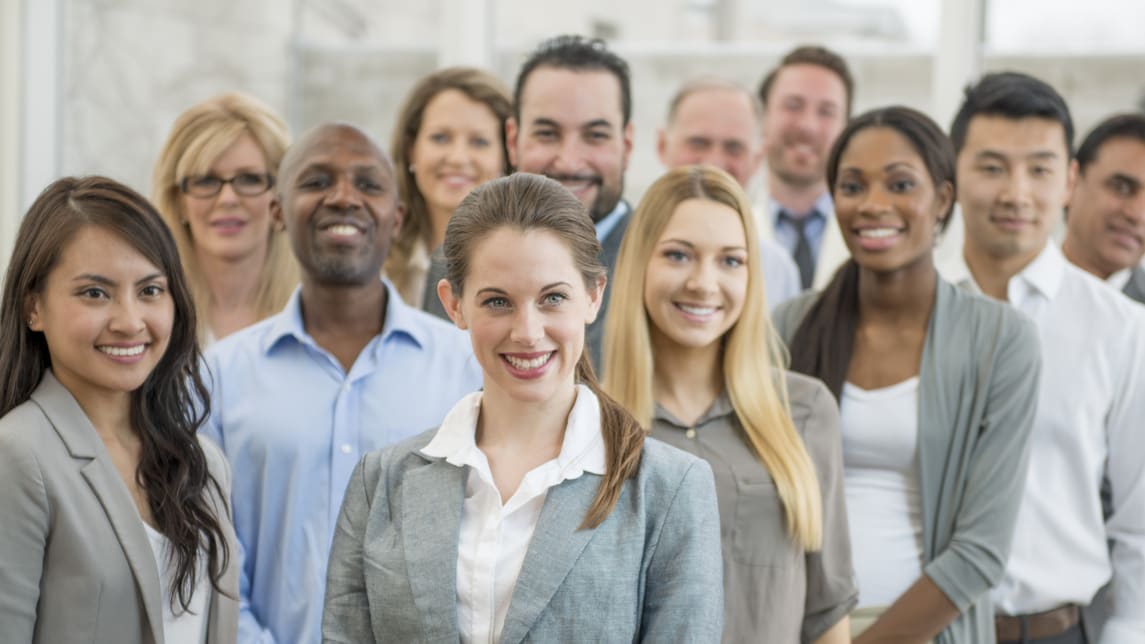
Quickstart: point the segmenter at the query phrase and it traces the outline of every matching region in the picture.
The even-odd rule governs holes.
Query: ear
[[[622,168],[626,170],[628,166],[630,156],[633,148],[634,134],[634,128],[633,124],[630,120],[624,127],[623,132],[623,143],[624,147]]]
[[[29,329],[38,332],[42,332],[43,328],[41,310],[41,301],[39,295],[29,295],[26,300],[25,308],[26,314],[25,318]]]
[[[510,166],[516,169],[518,166],[518,155],[517,151],[519,131],[518,124],[515,117],[511,116],[505,121],[505,133]]]
[[[660,128],[657,132],[657,144],[656,146],[658,158],[661,163],[664,167],[669,167],[666,158],[667,136],[666,128]]]
[[[437,285],[437,293],[440,301],[447,314],[454,323],[460,329],[467,330],[468,326],[461,310],[461,299],[455,296],[452,287],[447,279],[441,278]]]
[[[1067,175],[1068,186],[1063,208],[1068,208],[1073,196],[1073,193],[1076,187],[1077,180],[1080,173],[1080,166],[1076,159],[1072,159],[1070,163]]]
[[[944,182],[937,192],[936,199],[939,214],[949,212],[948,217],[953,217],[953,202],[955,197],[953,185],[949,182]],[[941,218],[938,223],[942,223]]]
[[[593,323],[596,319],[604,301],[607,279],[605,276],[600,276],[593,287],[588,290],[588,294],[590,301],[590,310],[585,320],[586,325]]]
[[[392,234],[398,234],[405,220],[406,210],[406,205],[403,201],[399,201],[396,205],[394,212],[394,221],[395,219],[394,228]]]
[[[272,199],[270,206],[270,214],[273,223],[282,230],[286,230],[286,225],[281,206],[280,197],[276,194]]]

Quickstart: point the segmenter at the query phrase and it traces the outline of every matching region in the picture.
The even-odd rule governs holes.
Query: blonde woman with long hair
[[[194,300],[201,343],[208,344],[282,310],[300,277],[281,223],[272,220],[270,210],[276,173],[289,141],[286,123],[267,106],[244,93],[227,93],[192,106],[177,118],[160,154],[153,173],[152,198],[174,236]]]
[[[848,613],[856,603],[841,480],[842,462],[837,410],[829,391],[818,381],[782,370],[782,350],[768,320],[757,233],[750,205],[733,177],[709,165],[673,169],[650,187],[632,218],[620,255],[605,334],[605,390],[631,412],[655,437],[706,459],[715,471],[723,551],[726,642],[817,643],[849,642]]]

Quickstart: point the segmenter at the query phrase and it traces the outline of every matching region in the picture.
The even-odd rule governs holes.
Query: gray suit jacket
[[[601,241],[602,247],[600,259],[606,270],[607,284],[601,305],[596,320],[586,329],[586,347],[589,352],[596,373],[601,375],[604,330],[609,298],[613,285],[614,273],[623,239],[632,216],[632,209],[627,202],[623,202],[627,210],[606,238]]]
[[[158,570],[142,520],[101,439],[71,394],[48,371],[30,399],[0,419],[0,644],[57,644],[83,641],[99,644],[163,643],[163,609]],[[208,644],[233,644],[237,637],[238,602],[210,590]],[[211,501],[227,535],[231,558],[221,584],[234,598],[238,596],[237,566],[238,554],[225,504],[212,493]],[[229,472],[220,451],[207,440],[200,438],[211,470],[229,496]]]
[[[1145,303],[1145,267],[1139,265],[1134,267],[1131,273],[1130,278],[1123,291],[1128,296],[1138,302]]]
[[[722,629],[722,592],[719,520],[711,468],[704,461],[648,438],[637,475],[626,482],[616,508],[595,530],[578,529],[597,491],[600,477],[589,473],[550,488],[514,589],[501,639],[503,643],[538,642],[719,642]],[[392,447],[365,455],[353,474],[336,528],[329,567],[323,629],[323,642],[458,642],[456,576],[461,512],[468,469],[419,453],[435,434],[431,431]]]
[[[1026,476],[1030,437],[1036,408],[1041,360],[1039,339],[1033,322],[1010,306],[957,288],[940,278],[920,364],[918,447],[923,520],[924,572],[962,613],[936,640],[937,644],[973,643],[994,643],[993,611],[988,590],[1003,577]],[[788,344],[818,294],[809,292],[781,306],[775,312],[777,331]]]

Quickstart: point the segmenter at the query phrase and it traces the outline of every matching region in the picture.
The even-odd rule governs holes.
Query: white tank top
[[[189,611],[183,612],[177,602],[178,614],[172,610],[170,589],[172,573],[168,557],[170,542],[166,537],[145,523],[144,525],[159,572],[163,621],[164,640],[166,644],[205,644],[207,631],[207,602],[210,586],[206,576],[207,568],[204,558],[200,557],[196,580],[196,584],[189,607]]]

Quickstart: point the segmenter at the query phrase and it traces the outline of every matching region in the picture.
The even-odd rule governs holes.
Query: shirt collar
[[[1056,245],[1048,242],[1038,256],[1010,280],[1008,287],[1008,293],[1011,303],[1016,305],[1014,288],[1016,284],[1020,284],[1048,299],[1052,299],[1060,287],[1065,269],[1066,260]],[[939,271],[946,280],[954,284],[968,288],[973,292],[981,294],[981,288],[974,279],[962,253],[958,253],[946,263],[939,267]]]
[[[617,225],[617,224],[629,210],[629,205],[622,199],[617,202],[616,207],[599,221],[595,223],[595,227],[598,239],[603,242]]]
[[[1124,290],[1132,276],[1133,266],[1131,266],[1113,273],[1106,280],[1107,283],[1116,290],[1120,291]]]
[[[606,453],[600,426],[601,422],[599,400],[586,385],[577,385],[577,396],[569,416],[557,462],[563,479],[575,478],[586,472],[603,476],[606,468]],[[432,439],[421,451],[425,456],[442,459],[455,466],[474,466],[478,461],[475,434],[483,393],[479,391],[468,395],[455,405],[447,415]]]
[[[653,416],[653,421],[660,420],[682,429],[704,425],[712,420],[730,415],[735,411],[726,390],[721,392],[706,411],[691,425],[682,422],[658,403],[654,403]]]
[[[829,192],[825,190],[816,200],[811,211],[804,213],[800,213],[788,212],[793,216],[805,216],[814,214],[823,218],[826,218],[834,215],[834,211],[833,202]],[[768,197],[768,205],[772,218],[772,222],[778,222],[780,212],[786,209],[780,203],[773,198]]]
[[[386,279],[382,279],[387,294],[386,301],[386,310],[381,337],[384,342],[397,333],[410,338],[420,347],[425,347],[427,339],[423,322],[418,319],[422,314],[405,304],[390,281]],[[301,284],[295,288],[282,312],[275,316],[263,341],[263,352],[268,353],[285,338],[292,338],[299,343],[312,345],[316,344],[305,329],[301,307]]]

